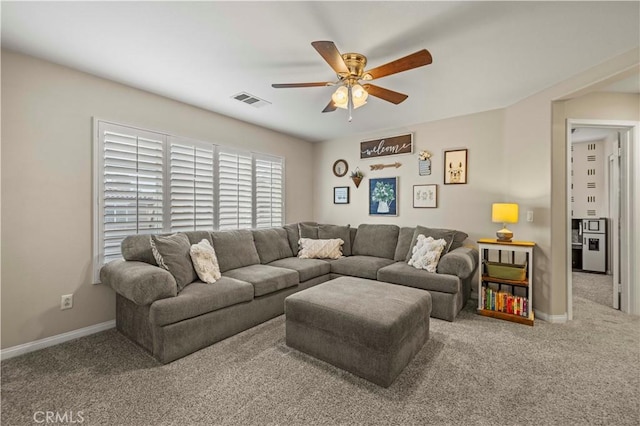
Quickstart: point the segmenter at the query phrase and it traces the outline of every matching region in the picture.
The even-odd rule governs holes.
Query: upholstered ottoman
[[[429,321],[432,304],[430,294],[424,290],[354,277],[341,277],[294,294],[285,299],[286,331],[286,344],[292,347],[366,379],[381,386],[388,387],[417,353],[429,338]]]

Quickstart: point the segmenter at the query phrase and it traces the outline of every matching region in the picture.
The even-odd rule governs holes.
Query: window
[[[125,236],[143,233],[164,233],[197,230],[277,227],[284,223],[284,159],[230,148],[96,120],[95,125],[94,185],[97,203],[94,216],[94,279],[98,282],[99,269],[107,262],[121,257],[120,245]]]

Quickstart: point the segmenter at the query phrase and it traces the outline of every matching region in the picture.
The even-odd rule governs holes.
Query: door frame
[[[566,309],[568,321],[573,319],[571,254],[572,245],[571,224],[571,172],[572,168],[571,159],[571,127],[593,127],[619,129],[630,131],[630,139],[627,144],[626,166],[626,173],[620,177],[626,181],[626,185],[620,185],[627,190],[621,194],[623,207],[626,211],[625,221],[621,221],[622,232],[629,238],[621,238],[621,253],[619,253],[621,267],[620,274],[628,279],[622,282],[628,296],[621,304],[620,309],[625,312],[635,314],[640,314],[640,290],[637,282],[640,277],[640,262],[632,262],[640,253],[640,237],[637,232],[631,232],[634,228],[634,224],[640,225],[640,196],[635,201],[631,195],[640,189],[640,149],[639,142],[640,122],[636,121],[619,120],[573,119],[566,119],[566,164],[565,169],[566,195],[566,238],[565,242],[567,259],[566,266]]]

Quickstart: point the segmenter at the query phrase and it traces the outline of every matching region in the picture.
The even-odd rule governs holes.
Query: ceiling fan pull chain
[[[348,118],[348,122],[351,122],[352,120],[353,103],[352,94],[352,88],[351,84],[349,84],[347,85],[348,91],[348,113],[349,117]]]

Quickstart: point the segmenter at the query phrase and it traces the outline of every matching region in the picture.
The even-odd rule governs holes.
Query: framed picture
[[[350,200],[350,189],[347,185],[347,187],[334,187],[334,204],[349,204]]]
[[[360,145],[360,158],[363,159],[402,154],[409,154],[413,153],[413,134],[405,134],[397,136],[361,142]]]
[[[467,184],[467,149],[460,149],[458,150],[444,151],[444,184]]]
[[[413,208],[437,208],[437,185],[433,184],[427,184],[425,185],[413,185]]]
[[[397,204],[398,200],[398,191],[397,189],[398,177],[392,177],[390,178],[373,178],[369,179],[369,215],[397,216],[398,214]]]

